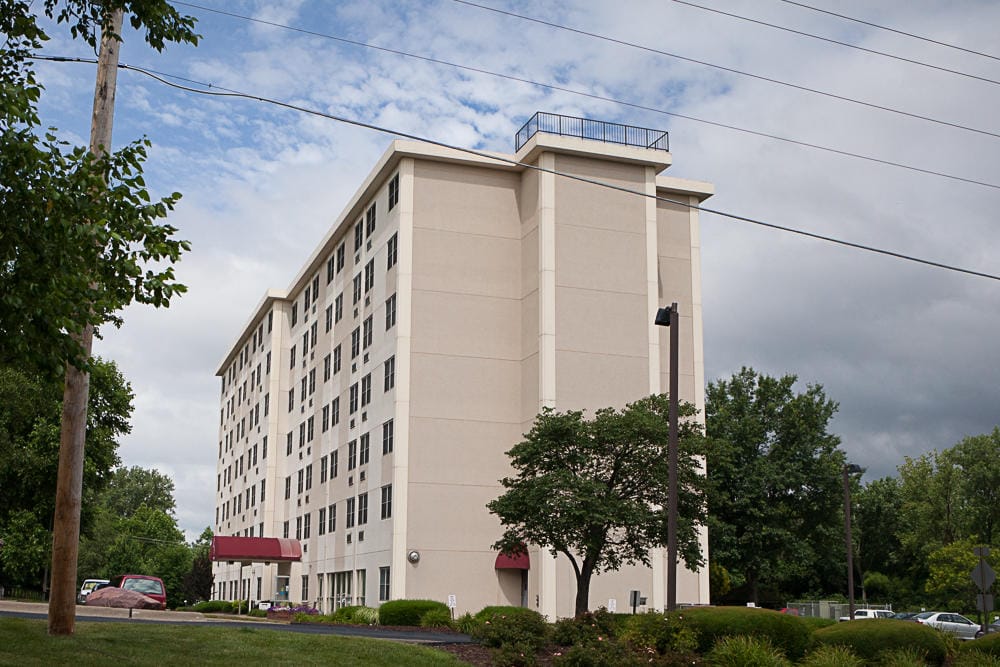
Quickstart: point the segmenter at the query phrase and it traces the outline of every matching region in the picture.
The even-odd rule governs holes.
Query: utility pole
[[[670,327],[669,371],[668,458],[668,493],[667,558],[668,562],[667,577],[667,611],[675,611],[677,606],[677,571],[678,475],[678,444],[679,342],[679,315],[677,302],[673,302],[671,306],[659,309],[654,320],[654,325]]]
[[[75,628],[76,587],[85,442],[89,392],[89,374],[68,363],[66,369],[62,413],[55,512],[53,522],[52,575],[49,603],[48,630],[49,635],[72,635]],[[96,81],[89,151],[97,159],[110,150],[123,11],[119,8],[111,15],[110,30],[102,30],[100,51]],[[94,327],[88,324],[78,338],[86,360],[90,358]]]

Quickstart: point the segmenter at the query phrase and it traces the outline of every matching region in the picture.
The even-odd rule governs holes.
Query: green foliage
[[[994,633],[975,640],[971,642],[965,642],[960,647],[960,652],[968,652],[986,654],[1000,658],[1000,634]]]
[[[193,611],[201,613],[230,613],[233,609],[232,605],[229,601],[219,600],[209,600],[197,603],[191,606]]]
[[[963,652],[954,657],[949,667],[1000,667],[1000,656],[988,654],[972,652]]]
[[[542,615],[530,609],[518,608],[504,609],[484,614],[485,610],[478,613],[476,618],[481,621],[472,635],[483,645],[491,647],[515,647],[519,653],[528,646],[532,655],[546,643],[550,633],[550,628]]]
[[[455,627],[460,633],[471,635],[479,625],[479,622],[471,613],[467,612],[455,619]]]
[[[732,585],[732,581],[729,572],[724,566],[713,560],[709,564],[710,590],[711,599],[716,600],[730,592]]]
[[[751,636],[734,635],[721,637],[708,654],[711,664],[721,667],[784,667],[792,665],[779,649],[774,647],[767,638]]]
[[[870,571],[865,574],[863,581],[863,586],[867,596],[871,600],[886,600],[890,594],[892,587],[891,581],[889,577],[878,572]]]
[[[733,607],[711,607],[689,609],[682,612],[675,612],[697,635],[700,652],[707,652],[720,638],[739,635],[767,639],[772,645],[781,649],[790,660],[798,660],[805,654],[810,642],[810,629],[797,617],[759,608]]]
[[[902,499],[899,480],[891,476],[870,481],[852,492],[853,508],[853,534],[855,538],[855,562],[858,570],[867,576],[872,572],[887,572],[896,573],[903,570],[902,555],[900,550],[901,508]],[[884,592],[884,599],[896,601],[894,585]],[[870,597],[873,593],[866,584],[866,592]]]
[[[647,662],[628,650],[627,646],[613,640],[608,639],[585,644],[579,644],[571,646],[553,659],[553,664],[562,667],[623,667],[629,665],[639,665]]]
[[[975,596],[977,589],[969,575],[980,559],[974,553],[974,548],[981,545],[971,538],[953,542],[930,553],[927,558],[929,575],[926,584],[926,592],[943,608],[965,610],[975,608]],[[1000,556],[992,553],[987,560],[995,567],[1000,566]]]
[[[214,578],[210,556],[210,547],[214,532],[207,526],[196,541],[190,545],[192,556],[191,570],[182,577],[182,585],[184,598],[189,601],[204,600],[212,597],[214,585]]]
[[[836,624],[838,622],[832,619],[817,617],[811,617],[803,616],[798,619],[811,630],[809,631],[814,631],[821,628]]]
[[[848,647],[836,645],[823,645],[812,651],[801,661],[798,664],[804,667],[864,667],[864,661],[854,655]]]
[[[808,385],[803,393],[794,392],[795,375],[774,378],[745,367],[730,379],[708,384],[706,395],[707,468],[709,472],[708,503],[709,549],[713,559],[728,570],[733,579],[746,584],[750,600],[760,604],[759,587],[773,586],[790,595],[825,589],[842,580],[842,509],[841,471],[844,461],[837,437],[827,431],[838,404],[828,399],[820,385]]]
[[[0,536],[9,547],[0,552],[0,583],[8,585],[40,585],[52,542],[50,527],[53,515],[58,463],[62,394],[62,382],[49,376],[0,363]],[[97,497],[109,482],[111,470],[117,463],[118,439],[130,431],[129,420],[132,410],[133,392],[114,364],[95,358],[92,365],[91,386],[88,402],[88,427],[85,441],[82,504],[82,530],[85,535],[93,532],[97,509]],[[99,573],[83,571],[86,577]]]
[[[379,606],[379,616],[381,624],[393,626],[419,626],[421,617],[426,613],[434,609],[442,609],[448,612],[448,607],[443,602],[428,600],[390,600]]]
[[[358,624],[371,625],[378,625],[380,622],[380,614],[379,609],[367,607],[357,607],[353,617],[354,621]]]
[[[698,648],[698,640],[695,632],[680,614],[665,615],[658,612],[649,612],[630,616],[626,621],[619,636],[623,640],[640,649],[652,648],[659,654],[671,652],[691,652]]]
[[[911,622],[881,619],[839,623],[813,632],[813,641],[816,646],[831,645],[848,646],[854,654],[869,662],[877,662],[882,652],[900,649],[913,649],[923,654],[929,665],[942,665],[947,654],[947,648],[944,635],[931,627]]]
[[[927,664],[923,652],[913,647],[889,649],[879,654],[878,663],[880,667],[925,667]]]
[[[423,614],[420,619],[420,626],[428,628],[446,628],[450,629],[454,627],[454,623],[451,617],[450,609],[431,609]]]
[[[619,410],[602,408],[588,421],[580,411],[559,412],[546,408],[540,413],[524,439],[507,452],[516,475],[500,480],[506,491],[486,507],[501,520],[505,532],[493,547],[507,553],[520,553],[527,543],[543,545],[554,555],[563,554],[572,564],[577,583],[576,614],[588,610],[589,584],[593,574],[620,568],[623,564],[648,563],[650,547],[665,545],[666,536],[668,415],[669,402],[663,394],[642,399]],[[702,563],[696,526],[704,518],[703,479],[696,456],[702,453],[702,441],[693,406],[686,403],[680,406],[679,507],[678,546],[686,564],[693,569]]]
[[[145,469],[138,466],[127,468],[123,467],[114,471],[103,497],[105,507],[113,514],[123,517],[129,517],[142,506],[172,515],[175,509],[174,490],[174,483],[171,478],[154,469]]]
[[[493,663],[494,667],[531,667],[537,664],[535,647],[530,644],[517,644],[509,643],[501,646],[494,652],[493,659]]]
[[[36,108],[42,90],[31,68],[31,57],[49,37],[40,29],[28,3],[21,0],[0,0],[0,24],[5,36],[5,48],[0,51],[0,233],[0,338],[5,339],[4,362],[21,361],[56,376],[67,361],[83,369],[90,363],[79,336],[88,325],[122,324],[118,312],[132,302],[163,306],[186,288],[174,280],[173,265],[189,247],[189,242],[173,238],[177,228],[160,223],[181,196],[176,193],[154,202],[141,175],[149,142],[140,141],[96,159],[85,147],[74,147],[41,130]],[[96,45],[96,28],[110,25],[111,9],[124,7],[133,26],[146,28],[146,41],[158,49],[167,41],[196,41],[192,19],[179,16],[165,0],[137,0],[103,3],[92,0],[45,0],[44,13],[70,25],[72,35]]]

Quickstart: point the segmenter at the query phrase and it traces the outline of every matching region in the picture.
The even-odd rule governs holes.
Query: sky
[[[166,309],[129,307],[122,329],[105,328],[94,353],[117,362],[136,394],[132,426],[119,451],[123,464],[157,469],[174,479],[178,523],[191,540],[213,521],[220,383],[215,371],[268,288],[286,288],[396,133],[417,135],[456,146],[512,153],[514,132],[538,110],[669,131],[673,164],[665,174],[712,182],[717,194],[705,203],[713,209],[988,274],[1000,275],[1000,41],[1000,4],[990,0],[918,0],[871,3],[854,0],[805,0],[825,13],[783,0],[697,0],[701,8],[669,0],[477,1],[506,14],[451,0],[274,1],[202,0],[203,5],[173,4],[198,20],[199,46],[172,45],[157,53],[127,28],[120,62],[164,73],[197,90],[235,90],[386,128],[382,133],[256,101],[184,92],[132,71],[119,72],[114,131],[115,147],[146,136],[152,143],[144,176],[153,194],[184,193],[169,221],[193,247],[176,269],[189,291]],[[1000,281],[901,260],[704,213],[701,225],[706,380],[726,379],[745,365],[771,375],[795,374],[800,390],[819,383],[840,408],[831,425],[850,461],[867,468],[866,480],[894,474],[905,457],[943,449],[1000,425]],[[42,120],[74,144],[87,144],[95,65],[38,61]],[[92,48],[71,40],[65,27],[48,24],[45,55],[95,57]],[[763,25],[761,21],[848,44],[854,48]]]

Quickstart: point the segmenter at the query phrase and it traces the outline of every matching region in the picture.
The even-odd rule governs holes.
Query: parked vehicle
[[[159,602],[162,610],[166,608],[166,593],[164,584],[160,578],[152,576],[132,574],[117,575],[111,582],[111,585],[115,587],[138,592]]]
[[[82,605],[86,603],[87,596],[94,590],[103,585],[109,584],[109,580],[105,579],[86,579],[83,583],[77,597],[77,603]]]
[[[980,626],[962,615],[955,613],[930,611],[918,614],[915,618],[916,622],[930,626],[954,635],[963,640],[971,640],[975,638]]]
[[[854,620],[882,618],[889,618],[893,616],[893,612],[889,610],[877,609],[856,609],[854,616]],[[844,616],[839,618],[839,621],[846,621],[851,620],[849,616]]]
[[[898,612],[889,617],[895,620],[915,621],[915,617],[921,612]]]
[[[977,631],[975,636],[977,639],[987,634],[995,634],[1000,633],[1000,618],[996,618],[992,623],[986,626],[985,633],[981,628]]]

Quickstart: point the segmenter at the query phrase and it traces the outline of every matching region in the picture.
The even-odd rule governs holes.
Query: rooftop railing
[[[600,141],[616,144],[669,151],[669,139],[666,131],[631,126],[615,123],[542,112],[536,112],[515,135],[515,152],[528,142],[531,137],[540,132]]]

